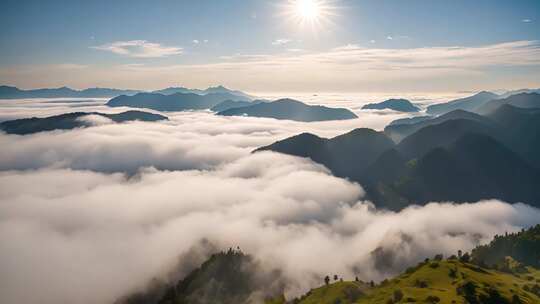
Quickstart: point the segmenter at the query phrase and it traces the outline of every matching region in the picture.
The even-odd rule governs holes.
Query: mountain
[[[151,92],[153,93],[165,95],[170,95],[178,93],[187,94],[196,94],[201,95],[214,94],[221,93],[234,95],[241,98],[234,99],[237,100],[239,99],[244,100],[249,100],[253,99],[251,96],[241,91],[235,90],[231,90],[220,85],[216,87],[210,87],[204,90],[196,89],[191,89],[183,87],[171,87],[164,89]]]
[[[164,120],[168,120],[168,118],[158,114],[136,111],[129,111],[117,114],[106,114],[95,112],[91,112],[87,113],[83,112],[79,112],[64,114],[43,118],[30,118],[7,121],[0,123],[0,129],[8,134],[26,135],[41,132],[57,130],[71,130],[71,129],[88,127],[94,124],[90,121],[84,119],[90,116],[97,116],[112,120],[114,122],[119,123],[133,121],[145,121],[150,122]]]
[[[540,170],[534,168],[515,153],[499,142],[486,135],[469,133],[461,137],[455,142],[445,148],[441,147],[433,149],[420,158],[412,162],[407,173],[400,178],[400,182],[394,184],[394,190],[410,201],[420,204],[436,201],[471,202],[486,199],[499,199],[511,203],[522,202],[535,206],[539,206],[540,194]]]
[[[406,120],[400,120],[390,123],[383,131],[396,142],[398,142],[410,135],[428,126],[435,125],[451,120],[462,119],[476,121],[486,124],[492,124],[489,118],[470,112],[462,110],[455,110],[437,117],[426,117],[410,118]]]
[[[264,100],[255,100],[251,102],[247,101],[241,101],[227,100],[218,104],[210,109],[211,111],[216,112],[221,112],[229,110],[229,109],[240,108],[264,102],[268,102]]]
[[[486,103],[490,101],[498,98],[498,95],[488,92],[483,91],[475,95],[468,97],[451,101],[446,103],[432,105],[427,108],[427,113],[431,115],[440,115],[456,110],[463,110],[467,111],[472,112],[476,109],[482,106]]]
[[[540,94],[540,88],[538,89],[522,89],[509,91],[504,93],[505,94],[500,95],[500,98],[505,98],[515,95],[523,93],[536,93]]]
[[[0,86],[0,99],[36,98],[109,98],[121,95],[133,95],[141,91],[131,90],[124,90],[104,88],[91,88],[79,91],[71,89],[66,87],[50,89],[21,90],[15,87],[5,86]]]
[[[253,99],[253,96],[251,96],[241,91],[237,90],[232,90],[220,85],[221,86],[214,87],[210,87],[203,91],[204,95],[205,94],[226,93],[241,97],[242,100],[249,100]]]
[[[150,92],[152,93],[166,95],[170,95],[179,93],[186,94],[193,94],[204,95],[204,91],[202,90],[185,88],[183,87],[170,87],[163,89]]]
[[[452,201],[460,203],[494,198],[512,202],[523,202],[537,207],[540,200],[540,172],[539,168],[540,158],[540,110],[522,109],[506,105],[490,116],[486,117],[460,110],[449,113],[431,120],[422,121],[409,132],[413,132],[396,145],[383,133],[367,129],[358,129],[330,140],[306,133],[289,138],[261,148],[255,151],[268,150],[308,158],[329,168],[334,175],[358,182],[365,188],[368,198],[381,208],[400,210],[412,204],[423,204],[433,201]],[[411,127],[415,124],[394,126],[397,127]]]
[[[226,93],[213,93],[205,95],[201,95],[190,93],[185,94],[181,93],[176,93],[171,95],[167,95],[152,93],[140,93],[133,96],[126,96],[124,95],[116,97],[110,100],[107,105],[111,107],[119,107],[146,108],[161,111],[176,111],[209,109],[222,102],[228,100],[235,98],[242,98],[237,96]]]
[[[402,140],[396,147],[398,151],[409,159],[420,157],[431,150],[438,147],[444,147],[452,143],[467,133],[473,133],[497,136],[497,128],[491,123],[486,123],[482,121],[463,119],[455,119],[451,120],[447,120],[438,124],[429,125],[423,128]]]
[[[417,117],[413,117],[398,119],[395,120],[390,123],[389,126],[402,125],[415,124],[424,121],[429,120],[434,118],[436,117],[430,116],[419,116]]]
[[[540,272],[537,267],[540,242],[540,224],[527,230],[495,237],[490,244],[476,247],[471,253],[461,253],[460,249],[457,255],[452,255],[445,259],[443,255],[436,255],[433,259],[428,258],[416,265],[408,268],[400,275],[383,281],[378,284],[371,283],[367,284],[359,280],[351,281],[340,281],[313,289],[301,297],[289,302],[300,304],[322,303],[359,304],[436,303],[502,304],[526,304],[540,303]],[[529,259],[530,263],[522,263],[520,259]],[[486,263],[490,258],[493,263]]]
[[[265,273],[262,268],[251,256],[235,250],[224,251],[213,255],[199,267],[195,269],[182,279],[177,282],[156,284],[149,290],[143,293],[137,293],[118,300],[116,304],[229,304],[254,303],[263,303],[266,299],[275,298],[280,299],[283,292],[279,285],[279,273]]]
[[[224,116],[240,116],[261,117],[308,122],[354,119],[358,118],[354,113],[347,109],[341,108],[330,108],[322,106],[313,106],[302,103],[302,102],[290,99],[281,99],[276,101],[266,103],[262,103],[240,108],[235,108],[220,112],[217,114]]]
[[[367,282],[362,281],[357,277],[350,281],[345,280],[336,276],[320,278],[322,286],[314,288],[299,297],[288,299],[282,294],[291,282],[281,279],[279,270],[267,271],[251,256],[235,250],[214,254],[185,277],[163,282],[154,279],[147,291],[132,294],[119,300],[114,304],[246,304],[250,303],[279,304],[352,304],[445,303],[492,304],[533,304],[540,303],[540,273],[538,269],[540,238],[540,224],[522,232],[496,236],[489,244],[476,247],[469,253],[463,253],[459,248],[455,248],[456,253],[445,258],[441,253],[431,258],[418,255],[417,260],[422,261],[415,265],[401,265],[404,270],[401,274],[377,283],[373,281]],[[372,257],[381,253],[381,247],[372,251]],[[399,253],[389,252],[390,256]]]
[[[408,269],[405,273],[390,280],[384,281],[368,291],[367,295],[354,302],[338,302],[344,304],[348,303],[367,304],[412,303],[426,303],[430,304],[441,303],[497,304],[534,303],[540,303],[540,294],[536,293],[534,288],[526,288],[525,286],[535,286],[535,284],[518,273],[509,273],[488,269],[454,258],[444,260],[428,260]],[[540,278],[540,271],[530,268],[527,275],[533,279]]]
[[[255,152],[266,151],[272,151],[302,157],[306,157],[310,158],[314,161],[322,164],[331,170],[336,176],[352,178],[354,180],[362,180],[363,171],[384,152],[394,147],[393,142],[382,133],[369,129],[356,129],[348,133],[329,139],[321,138],[313,134],[305,133],[280,141],[268,146],[257,149]]]
[[[22,90],[12,86],[0,86],[0,99],[38,98],[111,98],[123,95],[132,96],[139,93],[144,93],[140,90],[126,90],[107,88],[90,88],[82,90],[75,90],[67,87],[57,88],[51,88],[27,90]],[[243,92],[236,90],[231,90],[222,86],[218,86],[216,87],[211,87],[204,90],[192,89],[180,87],[172,87],[151,92],[152,93],[164,95],[170,95],[178,93],[187,94],[207,95],[210,94],[221,94],[230,95],[232,100],[238,100],[247,101],[253,99],[251,96]]]
[[[505,143],[533,165],[540,169],[540,131],[540,108],[534,109],[518,108],[508,104],[504,104],[488,115],[489,118],[501,126],[501,132],[505,137]]]
[[[501,106],[507,104],[515,107],[524,108],[540,108],[540,94],[536,93],[520,93],[522,94],[513,95],[507,98],[495,100],[491,101],[476,109],[476,112],[483,115],[488,114],[494,111]]]
[[[420,108],[411,103],[409,100],[403,99],[391,99],[378,103],[374,103],[368,104],[363,106],[362,109],[372,109],[379,110],[388,109],[401,112],[419,112]]]

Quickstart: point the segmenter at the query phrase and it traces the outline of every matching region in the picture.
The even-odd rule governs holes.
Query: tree
[[[327,275],[326,277],[325,275],[324,282],[325,280],[325,285],[329,285],[330,279],[331,278]]]
[[[461,260],[462,255],[462,251],[460,250],[458,250],[458,258],[460,258]]]
[[[359,282],[359,279],[357,275],[355,278],[356,283],[357,282]]]
[[[371,280],[370,283],[370,287],[373,287],[371,288],[375,287],[375,284],[373,280]]]
[[[338,275],[335,274],[334,277],[334,281],[337,281],[338,279]]]
[[[462,255],[460,259],[461,262],[465,263],[469,263],[470,261],[470,257],[469,253],[466,253]]]
[[[398,302],[402,300],[403,296],[403,292],[402,291],[398,289],[399,290],[395,290],[393,294],[393,298],[394,302]]]

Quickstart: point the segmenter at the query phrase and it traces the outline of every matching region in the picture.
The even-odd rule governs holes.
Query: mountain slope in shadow
[[[284,120],[290,120],[306,122],[322,121],[341,120],[353,119],[358,118],[354,113],[347,109],[341,108],[331,108],[323,106],[316,106],[308,105],[296,100],[288,99],[281,99],[276,101],[265,103],[260,103],[245,107],[229,109],[218,113],[218,115],[227,116],[242,116],[257,117],[272,118]]]
[[[200,95],[192,93],[177,93],[170,95],[166,95],[154,93],[140,93],[133,96],[128,96],[124,95],[113,98],[106,105],[110,107],[121,107],[146,108],[161,111],[174,111],[197,110],[202,110],[209,109],[224,101],[234,99],[232,100],[249,101],[249,99],[230,94],[231,93],[212,93],[205,95]]]
[[[408,100],[404,99],[391,99],[378,103],[373,103],[365,105],[361,108],[363,109],[382,110],[387,109],[396,111],[401,112],[419,112],[420,108],[416,106]]]
[[[427,108],[427,113],[431,115],[440,115],[456,110],[463,110],[471,112],[485,104],[490,101],[498,98],[498,95],[490,92],[483,91],[479,93],[472,96],[451,101],[450,102],[432,105]]]
[[[8,134],[24,135],[48,131],[61,130],[71,130],[71,129],[88,127],[93,125],[91,122],[83,119],[92,116],[96,116],[111,120],[113,122],[120,123],[132,121],[142,121],[151,122],[165,120],[169,119],[165,116],[152,113],[137,111],[128,111],[123,113],[113,114],[107,114],[95,112],[79,112],[64,114],[43,118],[30,118],[7,121],[0,123],[0,130],[1,130]]]

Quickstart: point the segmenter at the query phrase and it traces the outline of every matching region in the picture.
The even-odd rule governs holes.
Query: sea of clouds
[[[517,230],[538,223],[540,210],[521,204],[512,205],[493,200],[457,205],[447,202],[435,202],[422,207],[413,206],[399,212],[380,210],[364,199],[363,186],[332,176],[327,169],[308,160],[269,152],[251,154],[256,148],[301,132],[311,132],[326,137],[342,134],[358,127],[382,128],[387,122],[403,116],[393,113],[364,113],[359,119],[341,122],[303,123],[239,117],[219,117],[207,112],[167,113],[171,120],[167,122],[114,124],[100,120],[91,128],[17,136],[0,133],[0,303],[110,303],[131,292],[143,290],[151,279],[163,277],[188,253],[205,241],[220,249],[238,246],[255,257],[268,269],[279,269],[287,283],[286,294],[295,296],[321,284],[323,276],[336,274],[346,279],[381,280],[424,258],[440,253],[448,255],[487,242],[496,234]],[[0,107],[2,117],[44,116],[77,110],[111,112],[98,101],[79,102],[12,101]]]

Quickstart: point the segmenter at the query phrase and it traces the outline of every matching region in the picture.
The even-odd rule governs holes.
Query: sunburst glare
[[[289,0],[284,10],[284,14],[287,15],[288,19],[298,25],[305,27],[310,27],[313,29],[319,29],[323,26],[329,24],[332,16],[335,16],[336,12],[336,7],[331,4],[329,0]]]

